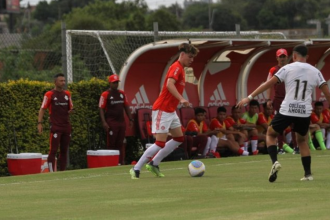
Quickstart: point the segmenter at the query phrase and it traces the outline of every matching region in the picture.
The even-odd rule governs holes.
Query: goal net
[[[144,31],[97,31],[75,30],[66,30],[66,36],[67,80],[69,83],[83,80],[87,80],[93,77],[104,79],[112,73],[119,73],[121,68],[131,53],[141,46],[158,41],[172,39],[204,38],[224,38],[228,39],[233,38],[253,39],[270,38],[274,39],[285,38],[284,34],[277,32],[273,32],[243,31],[238,33],[236,32],[166,32]]]

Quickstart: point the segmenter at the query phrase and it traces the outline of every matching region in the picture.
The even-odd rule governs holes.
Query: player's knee
[[[179,136],[181,137],[174,137],[173,140],[175,140],[175,141],[183,143],[184,141],[184,136]]]

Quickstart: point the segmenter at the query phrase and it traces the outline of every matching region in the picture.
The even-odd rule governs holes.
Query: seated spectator
[[[210,130],[213,131],[218,131],[217,135],[218,141],[217,147],[220,151],[222,147],[223,148],[228,148],[228,149],[236,154],[244,156],[248,156],[249,152],[245,150],[244,151],[244,146],[243,142],[246,138],[245,134],[241,132],[232,130],[228,130],[227,131],[226,126],[227,128],[225,119],[227,118],[226,112],[226,108],[222,107],[218,107],[217,112],[217,117],[212,119],[210,125]],[[238,135],[240,138],[242,145],[240,148],[239,144],[235,141],[234,134]],[[257,149],[254,153],[254,155],[258,153]]]
[[[251,130],[250,125],[246,124],[246,120],[242,119],[242,115],[241,108],[236,108],[236,106],[234,105],[231,110],[232,115],[227,117],[225,120],[227,127],[228,131],[229,130],[239,131],[240,133],[234,135],[235,137],[235,139],[239,144],[241,148],[242,146],[245,151],[248,151],[248,130]],[[244,136],[242,135],[243,133],[244,135]],[[243,140],[241,139],[244,138]],[[242,144],[243,141],[243,146]]]
[[[309,145],[312,150],[316,150],[312,140],[311,135],[312,134],[313,134],[322,150],[326,150],[329,145],[330,149],[330,142],[327,138],[327,148],[324,143],[324,138],[326,131],[327,133],[327,137],[329,136],[330,138],[329,129],[330,129],[329,118],[323,113],[324,109],[323,110],[324,107],[322,102],[315,102],[314,106],[314,110],[311,115],[311,121],[309,137]]]
[[[258,141],[265,142],[266,138],[265,134],[259,133],[258,132],[257,128],[256,130],[256,125],[258,120],[259,102],[256,100],[251,100],[249,104],[249,108],[247,112],[243,113],[242,118],[243,119],[245,120],[247,125],[249,125],[251,129],[248,132],[248,137],[250,141],[252,150],[252,152],[256,151],[258,147]]]
[[[214,137],[208,137],[211,135],[219,133],[216,131],[209,131],[209,130],[205,122],[204,123],[205,115],[206,111],[204,109],[200,108],[196,108],[195,111],[195,118],[190,120],[187,125],[186,131],[185,134],[193,136],[193,145],[197,147],[197,151],[200,156],[204,157],[209,156],[209,152],[211,148],[216,150],[217,143],[217,139],[214,135]]]

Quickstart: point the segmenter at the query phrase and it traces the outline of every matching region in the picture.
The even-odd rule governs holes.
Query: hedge
[[[48,120],[44,120],[44,131],[42,135],[38,134],[37,127],[38,113],[44,95],[46,91],[50,90],[54,87],[53,83],[26,80],[22,79],[16,81],[10,81],[6,83],[0,83],[0,176],[4,176],[9,175],[7,167],[6,157],[8,153],[39,152],[43,154],[48,154],[49,148],[49,127]],[[69,165],[69,169],[81,169],[87,167],[86,154],[86,150],[104,149],[106,142],[105,134],[100,121],[98,106],[100,94],[108,88],[108,83],[104,80],[94,78],[88,81],[83,81],[76,83],[69,84],[68,89],[71,93],[75,111],[70,117],[73,130],[69,151],[70,158]],[[126,154],[126,162],[129,163],[133,160],[137,160],[141,153],[140,144],[139,140],[135,137],[127,137]],[[48,110],[43,118],[48,118]]]

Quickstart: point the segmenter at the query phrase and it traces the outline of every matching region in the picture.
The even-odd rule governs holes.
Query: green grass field
[[[330,193],[330,151],[317,151],[312,153],[312,168],[314,181],[304,182],[299,181],[303,174],[300,155],[285,154],[278,157],[283,167],[275,183],[268,183],[268,175],[271,167],[271,163],[268,155],[262,155],[246,157],[236,157],[202,160],[207,168],[204,176],[200,178],[193,178],[189,176],[187,169],[189,161],[165,162],[161,164],[161,171],[165,174],[165,178],[157,178],[144,169],[139,180],[131,180],[129,173],[130,166],[124,166],[95,169],[89,169],[43,174],[0,178],[0,188],[1,194],[0,205],[1,209],[0,218],[5,220],[14,219],[40,219],[44,220],[63,219],[71,220],[100,219],[151,219],[163,220],[186,219],[234,219],[254,220],[265,219],[269,220],[290,219],[330,219],[329,197]]]

